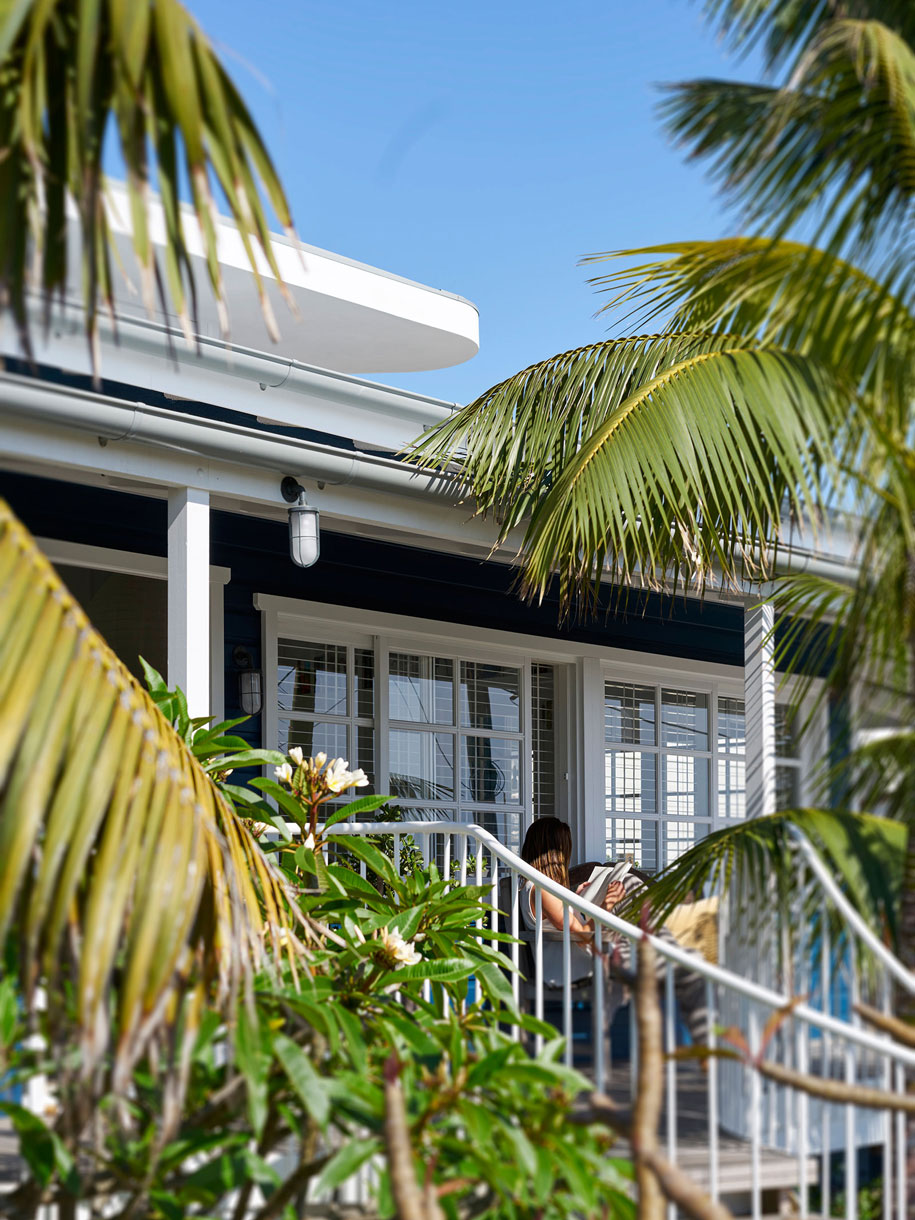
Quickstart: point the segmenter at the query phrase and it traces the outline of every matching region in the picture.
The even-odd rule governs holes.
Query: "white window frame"
[[[374,654],[375,789],[382,794],[390,776],[390,732],[396,730],[442,732],[454,738],[454,798],[435,803],[392,796],[392,802],[406,808],[424,808],[436,803],[458,812],[462,806],[495,815],[518,815],[522,838],[532,816],[532,786],[528,763],[532,752],[531,713],[531,659],[524,649],[495,647],[471,638],[441,633],[442,624],[430,624],[423,620],[407,620],[397,616],[371,616],[378,621],[345,617],[328,619],[326,606],[257,594],[254,605],[262,612],[264,675],[264,741],[271,745],[279,740],[279,720],[290,718],[279,709],[276,659],[280,637],[348,647],[348,708],[353,708],[351,662],[354,647],[371,648]],[[495,730],[484,733],[489,737],[520,742],[520,804],[471,803],[461,799],[460,740],[481,733],[459,723],[460,661],[507,665],[520,671],[520,733]],[[388,690],[381,677],[388,674],[391,651],[450,660],[454,667],[453,723],[439,725],[392,719],[389,714]],[[332,719],[351,724],[360,718],[351,715]],[[402,619],[394,624],[383,619]]]
[[[374,648],[376,671],[376,777],[389,776],[387,699],[382,699],[377,675],[387,671],[387,651],[393,649],[416,653],[523,666],[524,760],[531,758],[530,665],[534,662],[556,665],[556,815],[572,825],[576,859],[602,859],[606,850],[605,817],[603,705],[605,680],[707,692],[710,698],[710,742],[714,742],[713,757],[717,757],[717,722],[719,694],[745,700],[744,667],[735,666],[478,627],[266,594],[255,593],[254,606],[261,612],[264,680],[264,744],[277,741],[278,701],[276,687],[277,644],[279,636]],[[823,756],[827,719],[822,705],[814,728],[802,738],[801,801],[807,803],[813,764]],[[532,813],[532,792],[526,764],[522,769],[522,834]],[[717,772],[711,772],[712,829],[724,823],[717,815]],[[788,699],[792,683],[776,675],[776,698],[780,703]],[[811,699],[815,697],[819,684],[813,683]]]
[[[35,541],[53,564],[90,569],[167,581],[168,577],[168,561],[166,557],[97,546],[44,537],[38,537]],[[224,628],[224,589],[231,579],[231,568],[211,564],[210,571],[209,627],[210,657],[210,713],[217,722],[224,718],[225,691]]]

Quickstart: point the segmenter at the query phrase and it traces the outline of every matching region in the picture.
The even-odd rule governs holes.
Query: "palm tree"
[[[27,354],[31,354],[28,294],[41,294],[46,322],[55,297],[63,298],[71,273],[67,218],[71,208],[78,218],[82,290],[94,367],[98,374],[97,317],[100,306],[113,312],[115,256],[107,209],[103,166],[114,145],[126,172],[136,273],[147,310],[170,302],[190,343],[196,296],[181,198],[188,188],[204,246],[210,289],[215,296],[224,332],[228,327],[228,312],[217,249],[215,221],[217,196],[235,221],[250,263],[268,329],[275,337],[276,326],[256,256],[261,255],[286,298],[269,235],[268,215],[261,191],[281,224],[291,233],[292,221],[287,200],[263,141],[241,97],[201,29],[178,0],[25,0],[0,6],[0,149],[0,308],[11,308]],[[148,225],[152,186],[158,189],[166,227],[163,266],[156,259]]]
[[[820,0],[800,7],[791,0],[722,0],[712,6],[734,47],[763,41],[771,83],[763,85],[704,80],[673,87],[662,104],[669,129],[708,162],[729,201],[743,207],[750,236],[622,252],[631,264],[593,279],[617,317],[624,308],[648,333],[598,343],[545,360],[500,383],[420,439],[413,456],[421,465],[455,467],[504,536],[520,524],[522,584],[529,597],[541,597],[557,577],[564,607],[594,600],[603,581],[675,591],[774,578],[786,521],[803,520],[816,533],[825,510],[853,499],[865,522],[859,542],[860,578],[852,588],[797,574],[779,582],[777,603],[790,622],[795,658],[801,644],[830,660],[832,689],[885,694],[903,729],[848,760],[851,798],[870,801],[890,759],[897,768],[893,811],[913,829],[915,686],[915,467],[911,406],[915,389],[915,261],[912,244],[915,195],[915,8],[898,0]],[[915,969],[915,833],[909,833],[899,914],[898,950],[909,969]],[[693,848],[672,880],[674,893],[713,869],[723,850],[718,840]],[[778,844],[749,827],[732,833],[731,848],[780,864]],[[907,1001],[901,1015],[915,1021]]]

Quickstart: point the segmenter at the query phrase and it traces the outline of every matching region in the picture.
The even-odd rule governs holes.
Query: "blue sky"
[[[663,133],[655,113],[661,83],[706,75],[753,76],[755,67],[729,58],[694,0],[566,0],[562,2],[394,0],[381,4],[360,0],[190,0],[190,7],[224,54],[268,141],[291,200],[297,230],[303,240],[472,299],[481,311],[481,351],[462,367],[384,379],[427,394],[463,402],[530,362],[607,335],[607,323],[592,316],[598,305],[577,259],[587,253],[682,239],[714,237],[734,230],[700,164],[688,165]]]

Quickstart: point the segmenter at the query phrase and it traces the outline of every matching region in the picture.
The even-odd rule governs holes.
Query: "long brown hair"
[[[534,819],[526,834],[520,853],[523,860],[566,888],[570,888],[569,871],[572,847],[571,831],[568,825],[555,817],[545,816]]]

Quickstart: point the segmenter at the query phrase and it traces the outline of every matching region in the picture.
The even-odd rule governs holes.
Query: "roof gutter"
[[[84,431],[107,443],[127,441],[174,449],[209,459],[271,470],[279,476],[288,475],[332,485],[351,484],[375,491],[421,499],[433,498],[441,505],[466,504],[473,499],[469,490],[450,475],[419,471],[405,463],[356,451],[347,451],[303,439],[268,436],[256,429],[205,419],[143,404],[0,372],[0,411]],[[816,555],[806,548],[781,549],[775,566],[779,573],[808,573],[850,585],[857,579],[857,565],[849,558]]]
[[[355,451],[348,451],[302,439],[268,436],[256,429],[201,418],[144,404],[3,373],[0,377],[0,409],[6,413],[89,432],[107,443],[130,441],[189,452],[206,458],[262,468],[330,484],[354,484],[373,490],[414,497],[435,497],[439,502],[456,504],[467,498],[467,492],[452,476],[418,471],[404,463]]]

